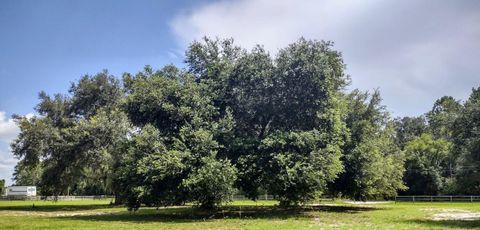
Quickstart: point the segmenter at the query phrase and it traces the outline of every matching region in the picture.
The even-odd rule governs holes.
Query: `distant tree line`
[[[4,195],[5,193],[6,188],[5,185],[5,179],[0,179],[0,195]]]
[[[401,192],[402,194],[419,195],[459,194],[472,195],[478,195],[480,191],[480,88],[474,88],[468,99],[463,103],[450,96],[445,96],[435,101],[432,110],[421,116],[399,118],[395,120],[398,146],[405,152],[405,170],[404,181],[409,189]]]
[[[443,97],[436,101],[431,111],[423,116],[392,119],[382,102],[379,90],[364,92],[356,89],[348,92],[345,88],[350,82],[340,53],[332,49],[332,43],[301,39],[281,50],[273,57],[259,45],[248,51],[235,45],[231,39],[207,39],[193,42],[187,50],[184,69],[169,65],[157,71],[148,66],[136,75],[125,73],[121,81],[105,71],[92,76],[84,76],[70,87],[69,93],[50,96],[43,92],[39,94],[40,102],[35,108],[38,115],[31,118],[14,116],[22,132],[11,145],[14,155],[20,160],[15,168],[14,179],[17,184],[38,186],[42,195],[115,194],[117,203],[124,203],[133,211],[142,205],[153,206],[173,205],[192,202],[204,208],[212,208],[228,201],[234,193],[242,193],[254,200],[264,193],[273,194],[282,205],[298,205],[326,194],[360,200],[389,198],[398,194],[477,194],[480,190],[480,176],[478,172],[480,160],[480,88],[474,89],[469,99],[463,104],[451,97]]]

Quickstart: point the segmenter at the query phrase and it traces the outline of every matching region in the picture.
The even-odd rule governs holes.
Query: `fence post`
[[[453,200],[451,195],[450,198],[451,203]]]
[[[470,196],[470,201],[473,202],[473,196]]]
[[[413,202],[415,202],[415,196],[413,196]]]

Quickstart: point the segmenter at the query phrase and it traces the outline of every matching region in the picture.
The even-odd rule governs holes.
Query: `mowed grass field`
[[[285,209],[278,207],[276,201],[236,201],[214,212],[206,212],[187,206],[163,208],[143,208],[136,212],[128,212],[124,206],[111,206],[109,200],[84,200],[82,201],[0,201],[0,229],[169,229],[318,229],[473,229],[480,228],[480,203],[414,203],[410,202],[398,203],[391,202],[385,203],[350,203],[346,201],[325,201],[299,208],[291,209]]]

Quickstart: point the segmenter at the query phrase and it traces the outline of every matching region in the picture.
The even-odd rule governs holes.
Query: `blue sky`
[[[397,1],[375,0],[362,1],[352,0],[226,0],[176,1],[144,0],[135,1],[109,0],[96,1],[52,0],[35,1],[0,0],[0,177],[9,180],[15,161],[8,148],[8,143],[18,134],[18,129],[10,118],[12,114],[25,115],[34,112],[38,92],[43,90],[50,94],[57,93],[66,93],[71,83],[85,74],[94,74],[104,69],[119,77],[124,72],[135,73],[148,64],[156,68],[171,63],[182,65],[182,57],[186,46],[193,40],[206,36],[233,37],[237,43],[247,48],[260,43],[273,55],[281,48],[303,36],[309,39],[334,40],[336,49],[342,52],[353,83],[350,87],[365,90],[380,89],[386,106],[393,116],[419,115],[429,110],[436,99],[444,95],[450,95],[460,100],[465,100],[472,88],[480,86],[480,1],[472,0],[409,0]]]
[[[105,68],[117,76],[124,72],[136,72],[147,64],[158,67],[170,62],[177,63],[182,61],[174,56],[178,53],[177,43],[168,25],[170,19],[179,12],[194,7],[191,1],[101,1],[31,1],[1,0],[0,5],[0,99],[0,111],[5,111],[9,116],[13,113],[24,114],[31,112],[37,101],[37,94],[41,89],[50,93],[66,91],[71,82],[85,74],[93,74]]]
[[[117,76],[121,76],[122,72],[137,72],[148,64],[158,68],[169,63],[182,64],[183,53],[169,25],[171,18],[180,13],[187,12],[199,5],[207,3],[207,1],[155,1],[151,0],[133,1],[76,1],[72,0],[42,1],[1,0],[0,6],[0,178],[10,179],[15,160],[8,149],[8,144],[18,131],[10,119],[12,114],[24,115],[34,112],[34,107],[38,102],[37,95],[42,89],[50,94],[57,93],[66,93],[71,83],[85,74],[94,74],[104,69]]]

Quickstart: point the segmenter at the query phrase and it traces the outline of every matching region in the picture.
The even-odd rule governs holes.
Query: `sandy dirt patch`
[[[431,216],[431,220],[437,221],[450,220],[458,220],[467,221],[480,220],[480,213],[478,212],[472,212],[467,210],[455,209],[438,209],[436,210],[432,209],[424,210],[426,211],[433,211],[437,212],[435,213]]]

